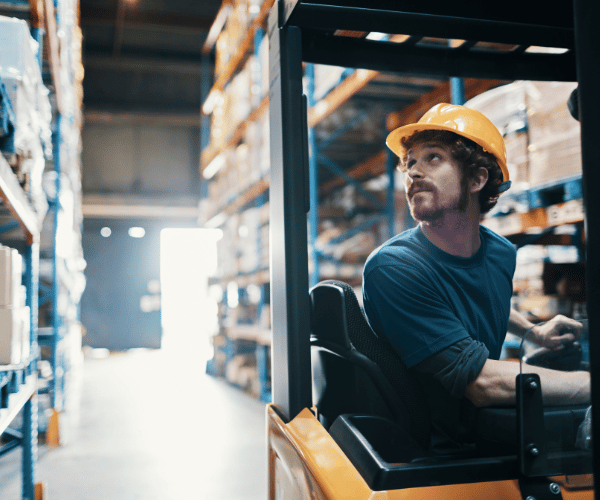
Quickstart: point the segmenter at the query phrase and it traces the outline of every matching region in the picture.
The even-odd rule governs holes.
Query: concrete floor
[[[74,411],[63,424],[66,444],[57,448],[40,447],[35,481],[46,483],[46,500],[167,500],[184,499],[263,500],[267,498],[267,475],[265,421],[265,405],[252,397],[204,374],[204,365],[188,354],[162,350],[158,351],[133,351],[122,354],[114,354],[104,359],[85,359],[79,416]],[[0,459],[0,500],[21,499],[20,451],[16,451]]]

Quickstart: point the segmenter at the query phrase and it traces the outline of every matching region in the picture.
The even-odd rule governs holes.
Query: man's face
[[[408,151],[406,159],[406,175],[405,180],[406,194],[412,217],[419,222],[432,222],[441,219],[447,212],[465,212],[469,199],[468,186],[459,163],[452,157],[449,147],[437,142],[425,142],[416,144]]]

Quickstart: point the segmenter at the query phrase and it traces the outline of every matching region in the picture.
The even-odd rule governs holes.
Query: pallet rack
[[[65,380],[71,366],[61,350],[62,330],[66,322],[64,310],[59,305],[66,288],[72,300],[69,315],[70,320],[83,288],[83,262],[77,228],[80,223],[80,173],[78,140],[81,124],[81,55],[77,48],[81,42],[81,33],[78,26],[78,3],[74,1],[30,0],[0,1],[0,15],[26,20],[31,35],[39,44],[38,60],[44,85],[51,86],[52,138],[45,138],[43,186],[40,178],[38,187],[43,196],[43,203],[37,198],[34,207],[8,164],[0,157],[0,186],[3,203],[2,218],[7,209],[15,221],[2,226],[3,236],[20,248],[19,238],[26,240],[23,249],[25,264],[24,283],[27,289],[27,302],[31,315],[31,359],[18,365],[0,366],[0,383],[3,408],[0,412],[0,432],[11,439],[0,451],[0,455],[9,452],[19,444],[23,447],[23,498],[29,500],[44,498],[43,484],[34,482],[38,429],[44,431],[47,445],[60,445],[60,428],[58,416],[64,396]],[[76,259],[64,260],[65,233],[59,234],[59,227],[64,226],[65,218],[73,225],[67,237],[73,244]],[[47,362],[52,370],[50,378],[39,377],[40,360],[44,349],[48,350]],[[18,433],[7,426],[22,407],[23,432]],[[46,303],[52,304],[49,313],[41,318],[50,317],[51,327],[39,328],[40,313]],[[51,415],[48,420],[45,402],[37,395],[49,393]],[[61,202],[61,192],[73,197],[70,203]],[[15,231],[16,226],[22,227],[21,232]],[[63,38],[59,44],[59,31]],[[39,282],[42,275],[46,283]]]
[[[17,365],[0,365],[0,436],[9,437],[7,443],[0,447],[0,457],[20,446],[22,450],[22,498],[29,500],[33,500],[36,491],[35,476],[35,463],[37,458],[37,362],[39,354],[37,343],[37,306],[39,250],[39,232],[36,215],[25,196],[17,178],[4,158],[0,156],[0,197],[3,203],[1,210],[3,219],[10,219],[21,227],[21,236],[25,241],[24,260],[26,272],[24,281],[27,291],[27,304],[30,308],[30,357]],[[20,432],[9,427],[21,411],[22,419]],[[4,228],[14,228],[13,224],[5,222]]]
[[[344,242],[351,242],[370,228],[379,228],[382,240],[373,243],[373,247],[399,230],[394,221],[402,207],[396,207],[396,190],[394,184],[395,159],[382,148],[384,133],[391,123],[397,126],[414,116],[418,117],[432,105],[442,100],[449,100],[458,90],[452,88],[452,82],[436,78],[411,77],[393,78],[376,70],[347,70],[342,73],[338,82],[315,97],[314,66],[308,62],[305,66],[309,141],[312,152],[319,150],[320,154],[311,156],[308,174],[311,178],[310,204],[313,208],[309,214],[311,283],[316,284],[320,279],[340,278],[358,287],[362,280],[361,257],[345,262],[333,255]],[[264,117],[269,104],[268,95],[263,95],[248,114],[247,118],[241,121],[219,147],[208,141],[207,118],[227,84],[242,67],[252,46],[257,55],[267,11],[273,2],[264,2],[245,36],[241,48],[226,66],[211,89],[204,91],[203,120],[204,125],[201,169],[205,178],[214,179],[222,166],[224,152],[232,149],[242,142],[247,129]],[[239,191],[231,192],[224,198],[205,204],[203,224],[208,227],[218,227],[224,224],[227,218],[252,206],[261,206],[266,200],[271,179],[268,172]],[[319,207],[319,201],[344,185],[352,186],[367,202],[365,208],[366,215],[346,224],[346,231],[328,238],[319,229],[321,221],[327,216],[348,221],[348,215],[340,210],[327,211]],[[350,163],[340,150],[368,119],[377,122],[378,140],[371,141],[378,146],[367,145]],[[212,281],[223,285],[235,280],[240,288],[253,284],[264,285],[270,281],[269,270],[263,267],[248,272],[228,274]],[[502,80],[482,80],[468,79],[460,85],[461,99],[472,97],[501,84]],[[224,2],[205,47],[205,54],[209,53],[226,21],[231,6],[229,2]],[[364,181],[383,175],[388,177],[387,185],[380,199],[363,187]],[[343,126],[331,125],[339,113],[361,107]],[[416,39],[403,35],[396,35],[391,38],[390,43],[416,43]],[[381,108],[375,117],[372,109],[364,109],[368,98]],[[268,368],[259,364],[259,373],[265,374]],[[329,135],[325,140],[318,140],[319,133]],[[326,171],[319,176],[319,166],[325,167]],[[409,217],[400,213],[400,223]],[[427,40],[430,45],[436,46],[436,40]],[[265,339],[267,332],[263,331],[260,337]],[[264,342],[256,344],[264,349]]]
[[[308,160],[307,175],[310,179],[308,223],[309,272],[311,285],[328,278],[340,278],[356,287],[362,282],[362,263],[367,254],[345,261],[336,256],[342,245],[374,228],[382,240],[373,242],[373,247],[413,222],[403,208],[403,197],[397,202],[394,181],[395,159],[383,146],[385,131],[415,121],[434,104],[441,102],[461,103],[487,91],[510,82],[513,75],[532,76],[527,63],[517,62],[518,66],[504,72],[494,71],[495,66],[509,68],[515,60],[510,51],[520,51],[519,46],[496,43],[477,43],[460,40],[446,40],[416,36],[399,35],[373,40],[367,38],[368,32],[342,32],[336,37],[315,36],[305,50],[303,90],[307,97],[307,139],[311,153]],[[537,186],[519,196],[531,197],[530,213],[489,218],[485,223],[520,244],[545,241],[524,233],[533,221],[545,231],[552,227],[572,222],[582,223],[581,189],[577,192],[576,180],[568,203],[541,209],[533,200],[547,189]],[[252,206],[260,199],[260,204],[266,202],[272,174],[267,173],[240,191],[230,192],[227,197],[206,204],[203,223],[209,227],[219,227],[231,216]],[[315,62],[326,63],[335,59],[340,43],[353,45],[360,60],[362,45],[380,44],[382,55],[360,63],[342,59],[349,66],[363,66],[356,69],[346,69],[336,84],[319,96],[315,92]],[[247,128],[263,117],[269,104],[269,97],[264,95],[219,147],[209,143],[205,127],[201,167],[206,178],[218,177],[219,156],[243,142]],[[254,42],[261,38],[267,1],[245,36],[243,46],[221,74],[205,100],[203,120],[205,124],[219,94],[242,66]],[[343,210],[325,210],[319,203],[344,185],[353,187],[364,205],[361,216],[351,221]],[[271,278],[267,268],[261,268],[248,272],[230,273],[212,282],[224,284],[235,280],[241,289],[251,284],[265,285]],[[449,67],[458,63],[460,54],[469,52],[481,68],[463,78],[444,79]],[[362,123],[368,119],[380,121],[380,135],[370,144],[352,147]],[[398,78],[384,72],[389,57],[401,56],[411,70]],[[345,222],[345,230],[327,238],[319,228],[322,221],[328,217]],[[213,36],[204,48],[208,54],[219,30],[223,28],[231,5],[226,1],[213,27]],[[428,78],[412,76],[449,48],[445,66],[427,72]],[[365,181],[382,176],[388,180],[380,194],[364,188]],[[385,101],[394,104],[375,119],[373,109],[363,109],[368,98],[374,107]],[[347,110],[358,110],[342,125],[332,125],[337,116]],[[527,54],[525,60],[548,60],[548,54]],[[329,7],[314,4],[315,15],[329,13]],[[529,35],[519,34],[525,42]],[[492,52],[492,62],[485,59]]]

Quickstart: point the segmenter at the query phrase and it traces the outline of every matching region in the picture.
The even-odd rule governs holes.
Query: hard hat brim
[[[465,132],[459,131],[454,128],[437,124],[417,123],[398,127],[387,135],[386,144],[391,151],[401,158],[406,154],[406,150],[402,144],[402,140],[411,136],[415,133],[427,130],[435,130],[448,131],[464,137],[480,145],[487,153],[494,154],[487,150],[485,145],[480,139]],[[494,155],[503,174],[503,181],[509,180],[509,173],[505,160]]]

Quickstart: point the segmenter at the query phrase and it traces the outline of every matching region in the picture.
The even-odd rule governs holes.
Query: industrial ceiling
[[[201,50],[214,19],[221,4],[221,0],[80,0],[81,25],[83,33],[83,61],[85,70],[84,87],[84,104],[86,115],[92,115],[98,111],[138,113],[157,112],[177,117],[200,117]]]

